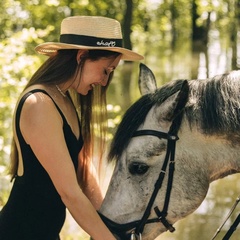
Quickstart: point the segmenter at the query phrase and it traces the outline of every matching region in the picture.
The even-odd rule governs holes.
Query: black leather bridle
[[[146,209],[141,219],[139,220],[123,224],[119,224],[111,220],[100,213],[99,214],[102,219],[107,226],[111,231],[119,236],[121,240],[126,240],[130,238],[132,240],[142,240],[141,235],[143,231],[146,224],[161,222],[165,227],[165,228],[171,232],[175,231],[175,229],[172,225],[166,218],[168,214],[168,209],[172,187],[173,179],[175,164],[175,157],[176,141],[179,139],[177,135],[180,126],[181,120],[181,115],[180,113],[172,124],[168,133],[152,130],[140,130],[135,132],[132,137],[135,137],[149,135],[157,137],[161,139],[167,139],[167,149],[165,157],[161,171],[155,184],[154,189],[149,201]],[[159,210],[158,206],[154,206],[154,210],[158,218],[149,219],[154,202],[161,187],[166,173],[166,169],[169,164],[169,171],[167,187],[164,204],[162,211]],[[237,227],[240,222],[240,215],[239,213],[234,222],[222,240],[229,239]],[[217,236],[221,229],[233,212],[237,205],[240,201],[240,194],[229,213],[221,226],[219,227],[212,240]],[[129,235],[127,233],[130,231]]]
[[[165,227],[165,228],[171,232],[175,231],[175,229],[172,225],[167,219],[168,211],[173,181],[174,172],[175,168],[175,157],[176,141],[179,139],[177,135],[180,125],[182,118],[182,114],[180,114],[173,120],[172,124],[168,133],[152,130],[140,130],[135,132],[132,137],[135,137],[149,135],[157,137],[161,139],[167,139],[167,148],[165,158],[160,172],[157,180],[155,184],[154,189],[142,218],[140,220],[134,221],[124,224],[119,224],[111,220],[102,214],[100,212],[99,214],[102,219],[109,229],[120,237],[125,240],[131,235],[131,239],[141,239],[141,235],[143,231],[146,224],[161,222]],[[167,186],[163,208],[160,212],[158,206],[154,206],[154,210],[157,216],[157,217],[152,219],[148,219],[151,213],[152,208],[159,191],[161,189],[163,181],[165,176],[166,170],[169,165],[169,170]],[[126,234],[126,233],[130,231],[130,234]]]

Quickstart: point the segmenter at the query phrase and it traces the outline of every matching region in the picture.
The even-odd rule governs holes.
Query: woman
[[[30,80],[19,99],[14,117],[14,135],[13,140],[11,173],[14,179],[13,187],[8,200],[0,213],[0,240],[54,240],[59,239],[59,234],[65,219],[65,207],[69,210],[76,221],[93,239],[102,239],[107,240],[115,239],[99,217],[95,209],[99,208],[102,198],[90,159],[94,151],[98,151],[100,159],[104,144],[104,124],[106,120],[106,102],[105,93],[113,73],[120,60],[141,60],[142,56],[122,47],[121,43],[122,39],[120,24],[115,20],[102,17],[77,16],[64,19],[61,26],[60,42],[43,43],[35,48],[37,52],[50,56],[47,60],[37,71]],[[93,132],[94,128],[98,132]]]

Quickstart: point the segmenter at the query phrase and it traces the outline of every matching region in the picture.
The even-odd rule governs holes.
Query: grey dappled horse
[[[228,74],[219,75],[205,80],[173,80],[157,90],[154,74],[145,66],[141,63],[139,82],[141,92],[143,96],[128,109],[119,126],[112,143],[109,156],[110,161],[115,159],[116,165],[107,193],[101,208],[100,214],[107,225],[120,239],[130,239],[130,234],[133,230],[137,235],[132,235],[133,240],[142,234],[143,239],[152,240],[167,230],[174,231],[172,224],[190,214],[197,209],[206,196],[210,183],[215,180],[240,171],[240,71],[234,71]]]

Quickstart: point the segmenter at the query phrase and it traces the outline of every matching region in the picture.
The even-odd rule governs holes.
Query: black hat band
[[[69,44],[73,44],[86,46],[99,47],[122,47],[122,39],[114,39],[104,38],[100,38],[89,36],[80,35],[70,34],[61,34],[60,37],[60,42]]]

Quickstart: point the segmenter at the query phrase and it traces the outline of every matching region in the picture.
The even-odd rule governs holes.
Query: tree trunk
[[[126,6],[126,10],[124,15],[123,26],[123,34],[124,44],[125,48],[132,49],[132,45],[130,37],[131,33],[132,18],[133,14],[133,1],[131,0],[125,0]]]
[[[121,107],[124,112],[125,112],[127,108],[131,105],[130,86],[132,75],[133,66],[132,62],[129,61],[125,61],[125,63],[122,69],[121,80],[121,93],[123,101],[120,102]],[[131,36],[131,30],[133,14],[133,0],[125,0],[126,6],[123,23],[123,33],[124,47],[128,49],[132,50],[132,44],[130,36]]]

